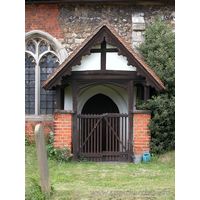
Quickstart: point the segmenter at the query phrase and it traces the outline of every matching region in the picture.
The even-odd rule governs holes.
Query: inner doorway
[[[119,113],[119,110],[117,106],[112,99],[105,95],[101,94],[96,94],[87,101],[84,106],[81,114],[95,114],[112,113]]]
[[[87,101],[84,106],[82,110],[82,114],[90,114],[99,115],[107,113],[119,113],[119,110],[117,106],[112,99],[107,96],[103,94],[96,94]],[[110,141],[106,141],[106,123],[103,119],[102,124],[102,151],[106,151],[106,142],[110,143],[108,142]],[[114,122],[112,126],[115,127],[116,125],[115,126]]]
[[[85,159],[86,157],[88,161],[126,161],[128,157],[128,147],[127,143],[128,139],[127,134],[127,124],[128,114],[120,114],[117,106],[112,99],[105,95],[99,93],[88,99],[83,107],[81,114],[77,116],[78,120],[78,156],[84,155]]]

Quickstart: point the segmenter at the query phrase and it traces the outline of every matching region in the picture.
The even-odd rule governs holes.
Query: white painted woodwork
[[[64,110],[73,110],[73,98],[72,91],[72,87],[70,84],[69,86],[65,88],[64,93]]]
[[[116,70],[131,71],[136,71],[136,68],[132,66],[128,66],[127,63],[127,58],[120,55],[120,57],[116,51],[116,53],[112,52],[113,53],[107,53],[106,56],[106,70]]]
[[[101,45],[99,44],[100,45],[92,46],[91,50],[92,49],[101,49]]]
[[[135,85],[133,88],[133,109],[136,110],[136,102],[137,98],[136,100],[137,92],[137,87]]]
[[[106,48],[109,49],[117,49],[117,47],[115,46],[109,45],[107,42],[106,44]]]
[[[106,70],[112,70],[131,71],[136,71],[136,68],[132,66],[128,66],[126,57],[121,56],[121,55],[119,56],[117,52],[111,52],[113,53],[107,52],[106,55]],[[72,71],[80,71],[97,70],[101,70],[101,63],[100,58],[101,60],[101,54],[99,53],[93,53],[90,55],[82,56],[81,65],[77,65],[72,67]]]
[[[99,70],[101,69],[100,62],[101,54],[99,53],[92,53],[91,55],[87,55],[82,57],[81,61],[81,65],[77,65],[71,68],[73,69],[70,71],[80,71],[95,70]]]

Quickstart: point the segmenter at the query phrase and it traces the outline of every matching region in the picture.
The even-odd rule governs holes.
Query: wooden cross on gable
[[[101,70],[106,70],[106,53],[109,52],[118,52],[117,48],[106,48],[106,41],[104,40],[101,44],[101,48],[99,49],[91,49],[91,53],[101,53]]]

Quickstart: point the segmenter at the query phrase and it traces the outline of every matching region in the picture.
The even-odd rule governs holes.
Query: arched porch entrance
[[[117,106],[112,99],[107,96],[103,94],[96,94],[87,101],[84,106],[82,110],[82,114],[86,114],[84,115],[90,114],[101,115],[107,113],[115,113],[115,114],[119,113],[119,110]],[[106,151],[106,122],[104,119],[102,122],[102,142],[101,147],[102,145],[102,151]],[[119,122],[116,124],[113,123],[113,126],[117,126],[117,130],[118,136],[119,138]],[[116,150],[119,150],[119,144],[118,142],[117,146]],[[109,139],[111,138],[108,138],[108,145],[109,143]],[[114,141],[114,146],[116,142],[117,141]],[[99,140],[100,142],[100,138],[98,138]],[[85,126],[84,124],[83,126]],[[109,147],[108,148],[109,150]],[[111,148],[112,150],[112,147]]]
[[[81,114],[77,116],[78,118],[78,153],[79,156],[82,155],[89,161],[127,161],[128,157],[128,151],[127,153],[128,147],[126,146],[127,134],[127,122],[128,114],[120,114],[117,106],[113,100],[104,94],[98,93],[87,100],[83,107]]]
[[[136,91],[135,86],[139,83],[143,85],[144,89],[143,93],[145,103],[150,97],[150,91],[152,86],[158,91],[165,89],[164,85],[161,81],[151,69],[131,48],[116,32],[113,27],[111,27],[107,21],[103,21],[81,44],[49,77],[41,87],[47,90],[56,90],[56,105],[58,112],[71,114],[72,118],[72,127],[69,131],[72,136],[73,161],[77,161],[78,156],[83,155],[89,160],[96,161],[100,161],[105,157],[110,160],[126,156],[129,161],[132,161],[133,151],[133,143],[135,145],[133,139],[133,121],[133,114],[138,113],[134,109],[136,99],[134,95]],[[118,107],[120,113],[114,114],[103,114],[93,115],[95,114],[85,115],[81,114],[82,109],[87,100],[98,93],[101,93],[111,98]],[[106,152],[102,148],[102,121],[106,121]],[[68,103],[68,109],[64,110],[64,88],[71,86],[71,89],[67,91]],[[122,93],[117,90],[113,89],[114,85],[126,91],[126,100]],[[112,94],[107,90],[101,90],[102,88],[112,87]],[[109,144],[116,140],[119,145],[119,149],[114,145]],[[56,133],[60,131],[64,134],[66,133],[59,127]],[[92,89],[97,85],[100,92]],[[61,139],[63,146],[66,142]],[[94,142],[98,138],[100,138],[98,142]],[[113,123],[118,125],[113,127]],[[115,139],[108,140],[110,137]]]

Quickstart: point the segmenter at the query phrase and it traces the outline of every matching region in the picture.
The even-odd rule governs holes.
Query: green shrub
[[[173,97],[169,98],[168,94],[160,94],[162,95],[154,96],[149,100],[147,104],[143,104],[138,107],[143,110],[148,109],[152,110],[152,118],[148,127],[151,131],[151,140],[150,144],[151,152],[154,153],[164,153],[165,151],[172,150],[175,148],[175,112],[174,99]]]
[[[54,147],[54,134],[52,131],[50,135],[49,133],[46,137],[46,139],[47,145],[46,143],[47,157],[49,159],[55,159],[59,161],[60,162],[65,162],[69,161],[72,156],[72,154],[69,154],[70,150],[70,149],[66,147],[62,148]]]
[[[35,145],[35,141],[33,136],[33,140],[30,140],[30,136],[27,134],[25,134],[25,146],[28,146]]]
[[[165,85],[166,89],[160,92],[156,92],[154,96],[149,100],[147,104],[138,104],[138,109],[148,109],[152,110],[152,118],[150,122],[149,127],[151,131],[151,140],[150,147],[152,153],[162,153],[168,150],[173,150],[175,147],[175,37],[174,33],[171,28],[162,21],[160,17],[156,17],[152,25],[148,26],[143,36],[146,41],[138,47],[138,51],[139,51],[143,59],[151,68],[158,76]]]
[[[50,159],[54,159],[60,162],[65,162],[69,161],[73,154],[70,154],[70,149],[66,147],[62,148],[54,147],[54,133],[52,127],[47,124],[45,124],[43,128],[46,126],[48,126],[50,128],[51,132],[45,136],[46,149],[47,153],[47,158]],[[30,141],[29,138],[30,137],[27,133],[25,136],[25,144],[26,146],[35,145],[35,139],[34,141]],[[34,133],[35,126],[32,124],[31,125]]]
[[[27,134],[25,134],[25,146],[30,146],[31,142],[29,138],[31,137]]]
[[[83,156],[85,155],[80,155],[78,159],[76,160],[79,162],[86,162],[88,160]]]

